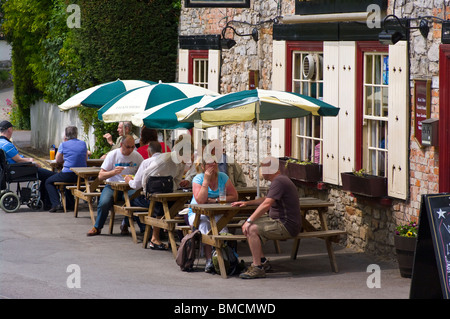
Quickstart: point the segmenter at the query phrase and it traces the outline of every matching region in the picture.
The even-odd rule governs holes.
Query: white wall
[[[0,42],[0,61],[12,60],[11,59],[11,47],[6,41],[2,40]]]
[[[65,127],[74,125],[78,127],[78,138],[85,141],[87,144],[89,149],[93,150],[95,143],[92,126],[90,128],[88,136],[85,136],[82,123],[78,116],[77,108],[66,111],[61,111],[57,105],[46,103],[42,100],[33,105],[30,110],[31,124],[31,145],[33,148],[45,150],[49,148],[53,143],[57,148],[62,141],[64,134]]]

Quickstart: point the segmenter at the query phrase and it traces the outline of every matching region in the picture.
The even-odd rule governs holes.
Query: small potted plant
[[[418,223],[412,221],[407,224],[402,224],[397,226],[395,235],[394,236],[394,243],[397,255],[397,259],[399,264],[400,273],[402,277],[409,278],[411,277],[414,260],[414,256],[417,238],[418,228]]]
[[[387,195],[387,180],[385,177],[372,175],[365,173],[365,169],[362,169],[357,171],[353,170],[352,172],[345,172],[341,173],[341,175],[343,190],[349,191],[353,193],[370,197],[382,197]]]
[[[322,180],[322,165],[314,163],[307,161],[302,161],[292,158],[284,157],[279,159],[280,170],[282,174],[283,174],[294,180],[306,182],[316,182]]]

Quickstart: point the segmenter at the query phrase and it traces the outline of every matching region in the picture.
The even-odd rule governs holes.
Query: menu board
[[[430,110],[431,80],[414,80],[414,136],[416,140],[420,147],[422,147],[422,122],[430,117]]]
[[[422,195],[422,201],[419,222],[419,228],[411,283],[410,298],[439,298],[450,299],[450,193],[441,193],[443,194]]]

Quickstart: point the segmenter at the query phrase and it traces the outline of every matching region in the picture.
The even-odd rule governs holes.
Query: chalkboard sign
[[[422,195],[422,200],[419,221],[419,228],[411,283],[410,298],[439,298],[450,299],[450,193],[441,193],[443,194]]]

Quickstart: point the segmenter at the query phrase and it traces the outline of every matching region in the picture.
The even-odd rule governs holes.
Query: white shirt
[[[145,187],[148,176],[172,176],[174,180],[174,190],[176,190],[183,177],[185,164],[181,163],[177,164],[172,160],[170,151],[166,153],[157,153],[153,154],[150,158],[146,159],[139,168],[135,176],[134,180],[130,181],[129,185],[134,189],[142,188],[145,192]]]
[[[134,149],[130,155],[126,156],[122,154],[121,149],[116,149],[108,153],[101,166],[105,171],[110,171],[114,169],[116,165],[122,165],[127,167],[121,172],[123,173],[110,177],[105,181],[124,181],[124,175],[134,175],[138,169],[138,168],[144,160],[141,155]]]

